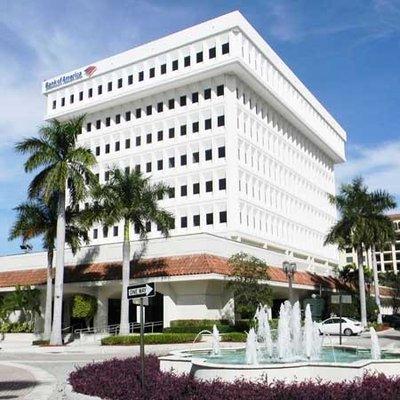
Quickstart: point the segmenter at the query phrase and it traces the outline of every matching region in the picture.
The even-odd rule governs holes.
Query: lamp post
[[[297,267],[296,263],[292,262],[284,261],[282,265],[283,270],[285,273],[288,279],[289,289],[289,300],[292,305],[294,304],[293,292],[292,283],[293,276],[297,269]]]

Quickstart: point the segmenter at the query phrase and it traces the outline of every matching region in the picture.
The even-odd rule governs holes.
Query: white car
[[[363,330],[361,322],[351,318],[345,317],[341,317],[342,327],[342,334],[348,336],[360,334]],[[327,319],[320,323],[319,329],[322,334],[340,335],[340,317],[333,317]]]

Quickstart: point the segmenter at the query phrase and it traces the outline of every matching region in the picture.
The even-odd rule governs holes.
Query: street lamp
[[[297,269],[297,267],[296,263],[292,262],[284,261],[282,265],[283,270],[285,273],[288,279],[289,289],[289,300],[292,305],[294,304],[293,292],[292,283],[293,276]]]

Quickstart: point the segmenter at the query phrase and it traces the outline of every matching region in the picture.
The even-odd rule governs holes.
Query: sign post
[[[144,299],[147,299],[149,297],[154,297],[156,293],[154,283],[147,283],[145,284],[128,286],[127,291],[127,298],[131,300],[140,299],[140,348],[141,370],[141,386],[144,390],[145,376],[144,370],[145,368],[145,364],[144,333]]]

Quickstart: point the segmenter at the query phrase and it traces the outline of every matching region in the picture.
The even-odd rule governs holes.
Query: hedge
[[[245,342],[247,338],[247,337],[246,333],[242,332],[232,332],[228,333],[225,333],[221,334],[221,340],[224,342]]]
[[[203,320],[175,320],[170,322],[170,328],[163,329],[165,332],[178,333],[195,333],[197,334],[201,331],[205,330],[212,331],[215,324],[221,333],[226,332],[230,332],[234,331],[234,326],[229,325],[228,321],[224,320],[209,320],[205,319]]]
[[[165,344],[184,343],[188,343],[193,342],[196,336],[195,334],[187,333],[182,333],[178,334],[174,333],[162,333],[158,334],[144,334],[144,344]],[[132,335],[122,336],[117,335],[106,337],[101,340],[101,345],[140,345],[140,335]]]
[[[34,329],[33,324],[32,324],[28,322],[17,322],[13,323],[9,322],[3,322],[0,326],[0,333],[33,333]]]

